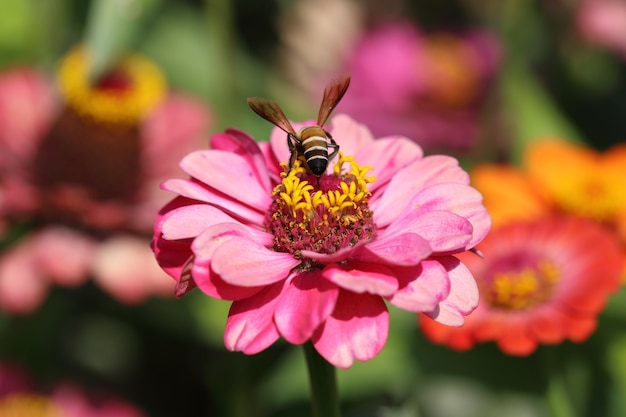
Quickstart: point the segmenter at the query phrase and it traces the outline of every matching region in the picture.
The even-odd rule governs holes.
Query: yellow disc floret
[[[518,271],[513,271],[499,272],[494,275],[491,281],[491,286],[489,290],[489,301],[492,306],[499,308],[514,310],[523,310],[534,306],[540,303],[549,297],[553,287],[559,280],[560,276],[559,272],[554,265],[544,260],[536,263],[535,267],[528,267]]]
[[[274,235],[275,250],[293,253],[298,259],[304,250],[328,254],[332,254],[343,248],[354,246],[359,240],[368,239],[375,233],[373,214],[368,205],[368,198],[371,194],[366,186],[376,180],[366,173],[372,168],[359,166],[351,156],[345,156],[340,152],[332,174],[318,177],[308,172],[303,161],[297,159],[291,168],[283,164],[285,170],[281,175],[283,180],[273,190],[274,200],[266,218],[267,230]],[[313,264],[303,260],[302,268],[312,268]]]
[[[141,120],[158,104],[163,100],[166,90],[166,82],[160,70],[150,61],[138,55],[130,55],[120,60],[118,64],[98,82],[92,83],[89,78],[89,54],[85,48],[80,46],[71,50],[61,61],[57,76],[60,90],[68,106],[79,114],[93,119],[99,122],[121,124],[136,124]],[[107,83],[108,78],[116,81]]]
[[[370,193],[366,186],[377,178],[365,175],[372,168],[368,166],[362,167],[357,164],[352,156],[345,156],[339,151],[339,160],[333,169],[335,177],[342,179],[338,184],[338,189],[318,190],[306,180],[302,179],[306,173],[306,169],[302,165],[300,160],[295,161],[293,168],[282,173],[283,181],[274,189],[274,195],[279,195],[291,209],[294,216],[299,212],[304,213],[306,218],[311,218],[318,207],[323,206],[329,213],[345,222],[354,221],[355,217],[353,211],[358,208],[358,204],[368,197]],[[344,167],[348,162],[351,167],[349,172],[343,173]]]
[[[0,399],[0,416],[5,417],[62,417],[64,413],[47,397],[39,395],[17,393],[10,395]]]

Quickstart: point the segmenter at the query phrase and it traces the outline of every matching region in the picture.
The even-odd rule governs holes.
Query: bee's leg
[[[324,131],[328,138],[330,142],[328,145],[328,149],[333,148],[333,151],[328,154],[328,162],[330,162],[338,153],[340,148],[329,132],[325,131]]]
[[[289,170],[291,170],[292,169],[294,164],[298,157],[297,147],[296,144],[300,141],[293,134],[289,133],[288,132],[287,138],[287,142],[290,153],[289,166]]]

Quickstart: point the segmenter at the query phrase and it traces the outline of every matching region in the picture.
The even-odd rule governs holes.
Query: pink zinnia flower
[[[622,0],[581,0],[577,12],[577,23],[578,29],[584,38],[589,42],[606,47],[619,54],[622,58],[626,58],[626,3]]]
[[[143,57],[131,54],[93,86],[87,78],[88,54],[81,48],[76,48],[62,59],[57,80],[58,96],[53,93],[55,86],[45,76],[32,69],[18,68],[0,73],[0,236],[19,224],[19,239],[0,256],[0,310],[12,313],[28,313],[36,309],[45,298],[50,285],[78,286],[90,276],[106,291],[122,302],[137,303],[154,294],[165,296],[174,293],[171,281],[154,262],[148,243],[155,215],[170,197],[157,188],[163,180],[179,173],[177,162],[184,155],[201,144],[210,119],[208,109],[196,100],[174,93],[167,94],[164,77],[156,66]]]
[[[495,229],[478,247],[485,258],[460,255],[476,278],[481,296],[479,306],[466,321],[462,328],[447,328],[427,318],[420,320],[421,328],[429,339],[457,350],[466,350],[481,342],[495,341],[503,352],[513,355],[527,355],[533,352],[539,344],[557,344],[567,340],[581,342],[588,338],[596,328],[598,315],[605,305],[607,297],[618,289],[623,262],[617,240],[607,230],[589,220],[566,218],[547,218],[530,223],[524,222],[511,223]]]
[[[499,65],[499,49],[495,38],[484,32],[475,30],[458,33],[440,33],[426,34],[410,22],[400,21],[389,23],[366,32],[353,48],[351,54],[347,57],[345,67],[352,75],[351,91],[337,108],[358,120],[365,121],[376,136],[399,134],[409,137],[425,149],[442,149],[467,150],[480,134],[479,114],[489,85]]]
[[[285,133],[275,128],[270,143],[257,143],[244,132],[232,129],[210,138],[211,149],[193,152],[183,159],[180,166],[192,178],[167,180],[162,187],[179,195],[162,210],[155,226],[154,249],[159,264],[176,279],[179,296],[196,286],[210,297],[232,301],[224,336],[227,349],[253,354],[268,348],[281,336],[291,343],[299,345],[310,340],[320,354],[334,366],[347,369],[355,360],[368,361],[382,349],[388,334],[388,313],[385,301],[407,311],[423,312],[445,325],[459,326],[478,303],[476,283],[468,269],[453,255],[474,247],[487,233],[491,223],[479,193],[469,185],[468,176],[453,158],[441,155],[424,157],[421,148],[409,140],[398,136],[375,139],[366,127],[341,114],[326,128],[341,146],[340,154],[319,179],[300,166],[300,161],[287,173],[278,163],[289,159]],[[296,130],[305,124],[294,124]]]
[[[68,383],[57,384],[50,392],[35,388],[33,383],[23,369],[14,365],[0,364],[0,416],[5,417],[139,417],[146,416],[140,409],[126,401],[108,394],[89,392]]]

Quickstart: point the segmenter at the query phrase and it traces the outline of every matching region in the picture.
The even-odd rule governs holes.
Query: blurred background
[[[157,211],[172,197],[157,188],[162,180],[183,175],[176,164],[187,152],[207,146],[209,135],[232,126],[246,131],[259,141],[268,139],[272,126],[248,109],[246,97],[257,96],[276,99],[291,120],[315,119],[325,83],[338,74],[350,71],[353,84],[335,112],[345,112],[369,126],[376,136],[405,135],[420,144],[427,154],[444,152],[456,156],[468,170],[486,162],[521,167],[525,149],[541,136],[557,137],[599,153],[626,140],[626,3],[621,0],[404,1],[342,0],[183,0],[0,0],[0,337],[0,400],[22,391],[46,397],[81,416],[243,416],[270,417],[310,415],[308,380],[301,348],[282,342],[253,357],[226,351],[221,340],[229,304],[209,298],[197,290],[177,300],[174,296],[174,281],[157,268],[148,245]],[[375,359],[338,372],[342,408],[346,416],[408,417],[563,416],[623,416],[626,411],[626,298],[620,289],[607,302],[589,339],[542,347],[527,356],[510,356],[490,342],[462,352],[432,343],[422,335],[415,315],[391,308],[391,331],[385,348]],[[551,404],[555,397],[569,396],[569,410]],[[625,189],[618,175],[609,186]],[[554,364],[562,384],[554,386]]]

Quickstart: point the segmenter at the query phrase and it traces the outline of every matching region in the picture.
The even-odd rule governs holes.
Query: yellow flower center
[[[534,267],[528,266],[520,270],[512,271],[502,271],[494,274],[487,288],[487,300],[493,307],[510,310],[522,310],[527,309],[539,304],[544,301],[551,295],[554,285],[559,281],[560,277],[558,269],[550,262],[543,260],[538,262]]]
[[[338,162],[334,167],[334,173],[337,178],[341,178],[344,164],[349,162],[352,166],[349,174],[345,175],[343,180],[339,182],[339,189],[331,190],[318,190],[306,180],[301,179],[306,172],[301,160],[296,161],[293,168],[282,173],[282,183],[276,187],[273,193],[283,199],[285,204],[290,207],[294,216],[301,211],[307,219],[312,217],[318,207],[323,206],[331,215],[345,223],[350,223],[363,214],[358,212],[360,203],[370,195],[366,184],[373,182],[377,178],[365,176],[371,167],[361,167],[356,164],[352,156],[347,157],[340,153]],[[286,164],[282,164],[286,168]],[[355,217],[355,209],[357,212]]]
[[[563,210],[567,212],[596,220],[602,222],[609,221],[617,216],[626,209],[626,188],[615,183],[615,177],[610,175],[605,175],[600,166],[597,171],[585,170],[585,175],[576,176],[568,180],[564,180],[560,186],[554,188],[554,198],[557,203]]]
[[[164,99],[166,88],[166,82],[160,70],[150,61],[138,55],[130,55],[123,59],[108,73],[95,84],[91,83],[88,76],[89,68],[89,56],[84,47],[76,47],[67,54],[61,61],[57,76],[60,90],[67,104],[79,114],[94,119],[99,122],[121,124],[136,124],[141,120],[158,104]]]
[[[21,394],[13,394],[0,399],[0,416],[5,417],[62,417],[63,413],[50,399],[44,396],[19,393]]]
[[[375,177],[366,176],[371,167],[362,167],[357,164],[352,156],[344,156],[340,151],[338,160],[331,175],[322,175],[319,179],[307,173],[302,160],[296,161],[290,170],[284,163],[285,172],[281,173],[282,181],[273,191],[274,199],[266,220],[267,229],[275,235],[274,244],[276,250],[289,252],[300,258],[301,250],[309,250],[321,253],[331,254],[345,247],[353,246],[360,240],[371,237],[374,232],[373,214],[367,205],[370,194],[366,185],[375,181]],[[349,163],[350,169],[345,168]]]

